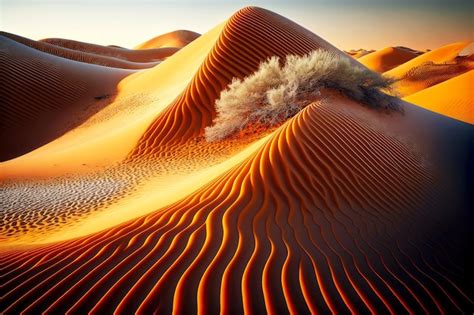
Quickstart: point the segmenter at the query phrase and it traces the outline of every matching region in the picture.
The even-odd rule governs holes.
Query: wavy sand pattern
[[[215,114],[213,104],[223,89],[236,77],[241,78],[254,72],[261,62],[274,55],[283,57],[289,54],[295,54],[302,55],[321,47],[336,54],[345,55],[343,53],[319,37],[296,24],[274,13],[262,9],[246,8],[238,12],[229,19],[217,41],[207,57],[189,85],[176,102],[157,118],[140,140],[138,146],[131,154],[131,158],[152,154],[157,154],[162,148],[171,144],[182,143],[201,134],[206,126],[210,125]]]
[[[2,126],[5,136],[30,127],[38,138],[18,139],[20,150],[2,139],[7,146],[0,167],[0,223],[1,313],[143,314],[154,313],[212,314],[405,313],[467,313],[473,309],[473,288],[468,279],[467,254],[469,250],[469,188],[473,184],[468,172],[473,130],[469,122],[472,72],[457,71],[451,78],[404,98],[425,108],[395,99],[403,111],[373,109],[328,88],[317,99],[280,125],[241,132],[237,138],[208,143],[202,134],[217,115],[213,104],[233,78],[247,78],[267,57],[305,54],[320,48],[347,59],[355,66],[364,66],[316,35],[281,16],[263,9],[247,6],[229,19],[206,34],[179,31],[159,36],[141,45],[144,52],[58,39],[35,41],[3,33],[0,49],[0,95],[2,102]],[[427,61],[454,60],[464,44],[456,44],[421,56],[390,62],[390,73],[404,75]],[[95,165],[69,166],[55,170],[62,157],[73,156],[80,161],[90,156]],[[152,65],[147,61],[161,47],[176,47],[163,63]],[[42,114],[50,118],[55,133],[40,134],[45,121],[35,117]],[[30,177],[17,170],[41,168]],[[93,148],[102,148],[104,152],[88,152]]]

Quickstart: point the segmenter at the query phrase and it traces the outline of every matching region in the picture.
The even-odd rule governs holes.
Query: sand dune
[[[0,91],[0,97],[2,101],[0,121],[0,133],[1,145],[0,160],[7,160],[25,153],[55,139],[62,134],[72,129],[94,113],[86,110],[91,104],[104,105],[104,102],[95,98],[114,95],[117,83],[132,72],[125,70],[121,70],[76,62],[39,51],[4,37],[0,43],[0,80],[2,87]]]
[[[124,48],[105,46],[81,42],[67,39],[55,38],[40,39],[40,42],[44,42],[50,44],[74,50],[106,56],[111,57],[118,58],[129,61],[143,63],[160,61],[170,56],[180,49],[182,47],[166,47],[154,49],[132,50]]]
[[[185,46],[200,36],[200,34],[191,31],[185,30],[179,30],[160,35],[149,40],[135,47],[135,49],[144,49],[173,47],[176,48],[181,48]]]
[[[105,67],[75,59],[90,56],[128,63],[124,54],[116,58],[107,57],[108,48],[65,40],[53,44],[31,41],[10,35],[2,39],[0,50],[0,98],[7,99],[5,129],[10,139],[18,129],[24,136],[21,148],[10,144],[9,156],[42,147],[0,164],[1,193],[0,262],[2,295],[0,314],[32,313],[172,313],[295,313],[466,313],[474,306],[465,263],[469,247],[469,190],[473,181],[466,169],[471,154],[472,126],[444,116],[458,115],[466,118],[472,97],[468,84],[472,81],[472,70],[406,98],[412,102],[420,101],[428,110],[394,98],[399,111],[370,107],[347,97],[331,85],[321,90],[318,99],[277,126],[220,141],[207,142],[202,134],[216,116],[215,101],[234,78],[245,78],[257,70],[261,62],[272,56],[303,55],[319,48],[350,62],[346,67],[363,65],[316,35],[282,16],[260,8],[246,7],[202,36],[185,32],[166,34],[140,48],[184,47],[159,64],[147,69],[122,69],[116,65]],[[389,71],[403,76],[428,60],[436,63],[454,60],[463,44],[457,44],[415,58]],[[451,108],[442,110],[431,98],[440,98],[449,91],[452,99],[443,98]],[[46,134],[40,127],[49,125],[54,134]]]
[[[358,50],[354,50],[346,51],[347,54],[356,59],[360,58],[366,55],[374,52],[374,50],[356,49]]]
[[[454,262],[460,254],[446,239],[455,240],[454,230],[440,225],[434,214],[441,210],[433,207],[439,191],[430,191],[436,176],[423,163],[420,156],[381,124],[369,126],[366,118],[380,115],[336,96],[323,102],[311,105],[275,132],[271,139],[253,156],[212,183],[172,206],[101,233],[24,252],[16,251],[2,256],[6,294],[3,299],[6,313],[24,310],[28,312],[137,312],[141,313],[178,311],[183,312],[330,312],[366,311],[395,312],[456,312],[473,303],[465,293],[462,275]],[[411,109],[405,114],[416,122],[433,126],[436,117]],[[397,121],[400,117],[384,116],[385,123]],[[448,122],[449,128],[458,128]],[[450,220],[458,216],[451,213]]]
[[[412,69],[405,77],[394,84],[396,91],[402,96],[408,96],[450,79],[458,76],[473,69],[474,69],[474,60],[472,60],[472,56],[459,56],[449,62],[439,64],[428,62]]]
[[[439,64],[443,63],[448,62],[455,59],[463,49],[467,47],[471,42],[465,41],[447,45],[433,50],[425,53],[395,68],[389,71],[385,72],[385,75],[396,78],[402,78],[408,74],[412,69],[417,67],[427,62],[430,62]]]
[[[151,62],[138,62],[128,61],[111,56],[107,56],[94,53],[85,52],[50,44],[46,42],[36,41],[13,34],[4,32],[0,32],[0,36],[3,38],[8,38],[22,44],[30,47],[39,51],[58,56],[64,58],[85,63],[100,65],[109,67],[129,69],[143,69],[152,67],[160,62],[155,61]]]
[[[93,108],[99,107],[97,113],[86,123],[40,148],[13,160],[0,164],[0,174],[3,179],[31,178],[33,174],[40,177],[56,176],[94,169],[101,169],[124,160],[136,145],[138,140],[159,114],[177,99],[189,83],[213,47],[225,24],[221,24],[179,51],[170,58],[153,68],[135,73],[128,72],[129,76],[122,80],[110,91],[101,91],[91,97],[94,102]],[[118,92],[107,99],[96,101],[93,97],[114,92]],[[113,70],[113,68],[100,67],[104,70]],[[102,103],[104,111],[99,110]]]
[[[433,111],[468,123],[474,124],[474,96],[473,92],[474,80],[474,69],[468,72],[408,96],[404,98],[404,100]]]
[[[419,54],[412,50],[407,49],[403,47],[386,47],[386,48],[370,53],[358,58],[358,61],[370,69],[377,72],[385,72],[394,68],[418,56]]]
[[[202,134],[205,127],[210,124],[215,112],[213,102],[218,96],[221,90],[236,76],[242,77],[251,73],[256,69],[261,61],[274,54],[284,56],[289,53],[303,54],[315,48],[322,47],[344,56],[341,52],[320,38],[293,23],[289,29],[286,19],[263,9],[247,9],[239,12],[226,23],[199,38],[162,64],[155,68],[131,75],[120,83],[120,91],[116,98],[107,108],[113,108],[116,104],[129,100],[128,95],[145,94],[139,102],[149,102],[137,116],[128,111],[128,116],[124,116],[87,127],[82,126],[51,143],[31,153],[0,167],[6,178],[24,178],[33,173],[37,175],[46,176],[66,174],[80,170],[88,170],[93,165],[104,165],[104,161],[119,161],[123,155],[128,153],[128,162],[134,162],[146,158],[154,157],[153,168],[159,170],[164,167],[186,169],[185,174],[190,174],[221,162],[224,157],[229,157],[256,139],[250,138],[235,142],[210,144],[203,140]],[[272,45],[269,49],[265,46],[251,50],[240,44],[254,33],[252,19],[261,18],[262,32],[274,31],[289,43],[295,40],[298,45],[282,49],[271,44],[270,40],[262,41],[263,45]],[[30,216],[26,224],[32,227],[31,234],[37,229],[36,216]],[[108,176],[128,178],[128,175],[108,174]],[[242,25],[245,26],[243,34],[235,30]],[[143,174],[137,171],[139,177],[151,175],[147,170]],[[63,217],[67,218],[74,213],[66,210]],[[78,196],[76,206],[80,205],[82,198]],[[116,199],[115,197],[104,203],[108,205]],[[293,40],[296,33],[301,39]],[[19,187],[27,187],[31,184],[23,184]],[[181,161],[181,166],[172,160]],[[250,52],[244,55],[244,48]],[[99,192],[93,198],[103,195]],[[162,181],[167,177],[158,176]],[[108,130],[118,130],[113,134]],[[59,203],[57,209],[64,207]],[[236,65],[242,65],[238,71]],[[206,179],[211,180],[215,174]],[[200,61],[198,54],[203,55]],[[170,97],[162,97],[168,93]],[[155,95],[160,98],[155,101]],[[58,178],[59,183],[64,181]]]
[[[220,93],[231,81],[233,77],[241,78],[255,71],[260,63],[270,56],[285,56],[289,54],[295,54],[302,55],[318,48],[322,48],[349,59],[345,54],[319,37],[298,25],[277,14],[262,9],[248,8],[240,11],[231,17],[226,24],[213,48],[182,95],[165,112],[158,116],[141,138],[137,146],[130,155],[131,159],[151,154],[155,155],[167,150],[168,146],[172,144],[183,143],[202,134],[205,126],[209,126],[215,115],[214,103]],[[279,38],[277,43],[274,38]]]
[[[404,97],[417,92],[446,80],[470,70],[474,68],[474,64],[469,57],[461,57],[457,55],[471,43],[467,41],[447,45],[429,52],[423,54],[403,64],[388,71],[384,72],[384,75],[398,80],[395,86],[396,90],[400,96]]]

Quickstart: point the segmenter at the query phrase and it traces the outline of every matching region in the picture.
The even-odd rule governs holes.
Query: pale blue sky
[[[102,44],[114,44],[127,47],[132,47],[154,36],[177,29],[187,29],[202,33],[229,17],[237,10],[247,5],[255,5],[269,9],[287,17],[304,26],[342,49],[361,48],[380,48],[393,45],[403,45],[419,49],[434,48],[447,43],[465,39],[474,39],[473,30],[473,5],[468,1],[447,1],[427,0],[417,1],[401,0],[397,1],[379,0],[351,1],[347,0],[279,1],[187,1],[76,0],[71,1],[43,0],[0,0],[0,29],[34,39],[49,37],[62,37]]]

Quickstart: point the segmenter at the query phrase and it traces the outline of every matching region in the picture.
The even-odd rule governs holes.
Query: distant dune
[[[421,55],[388,71],[384,72],[385,76],[397,79],[396,89],[400,96],[406,96],[419,91],[446,80],[450,78],[463,73],[474,68],[474,63],[467,57],[458,57],[459,53],[471,43],[467,41],[447,45]]]
[[[345,51],[347,52],[345,53],[356,59],[360,58],[364,56],[373,52],[375,51],[373,50],[358,49],[356,50]]]
[[[127,70],[101,67],[96,65],[74,61],[36,50],[3,36],[0,43],[0,65],[2,69],[0,73],[0,79],[2,86],[0,93],[2,104],[0,120],[0,133],[2,150],[0,152],[0,160],[5,160],[13,158],[28,152],[55,139],[62,134],[75,127],[88,118],[83,111],[92,103],[97,103],[96,97],[115,94],[117,82],[131,73]]]
[[[458,57],[466,42],[450,45],[416,56],[417,52],[401,47],[389,48],[355,59],[361,51],[346,54],[317,35],[278,14],[256,7],[246,7],[204,34],[180,31],[158,36],[131,50],[114,46],[103,46],[63,39],[32,40],[3,32],[0,37],[0,158],[0,264],[2,272],[1,314],[31,313],[204,314],[411,313],[469,313],[473,307],[473,290],[468,278],[470,191],[472,177],[466,168],[472,155],[472,57]],[[252,78],[261,63],[273,56],[305,55],[319,49],[346,68],[348,75],[321,76],[322,85],[305,106],[275,125],[241,129],[237,137],[208,142],[203,133],[216,121],[216,101],[233,80]],[[394,94],[407,95],[403,100],[369,89],[343,89],[362,86],[361,73],[367,73],[377,81],[392,83],[364,66],[396,79]],[[381,97],[391,100],[393,107],[369,106],[364,101],[381,102]],[[306,71],[294,71],[304,77]]]
[[[416,57],[420,54],[412,50],[407,49],[403,47],[388,47],[383,49],[373,52],[358,58],[358,61],[370,69],[374,71],[382,73],[392,69]]]
[[[259,63],[263,61],[269,56],[284,56],[290,54],[302,55],[318,48],[323,48],[345,57],[344,53],[309,31],[294,23],[272,12],[249,9],[240,11],[230,18],[222,29],[221,34],[189,85],[176,102],[166,109],[149,127],[131,154],[131,159],[145,155],[156,154],[167,150],[170,144],[183,143],[195,137],[203,134],[204,128],[210,124],[215,115],[214,102],[218,97],[221,91],[236,77],[241,78],[254,72],[258,67]],[[136,84],[140,84],[140,78],[136,78]],[[278,37],[278,42],[274,41],[274,37]]]
[[[179,30],[170,32],[153,38],[135,47],[135,49],[145,49],[174,47],[175,48],[181,48],[185,46],[200,36],[200,34],[191,31],[185,30]]]
[[[46,42],[36,41],[12,34],[1,32],[0,35],[4,38],[8,38],[26,46],[28,46],[39,51],[60,57],[76,61],[87,63],[116,68],[133,69],[142,69],[151,67],[159,63],[155,61],[143,63],[139,62],[128,61],[112,56],[107,56],[93,53],[85,52],[50,44]],[[109,48],[104,48],[104,50]]]
[[[396,78],[402,78],[408,74],[410,70],[423,64],[427,62],[430,62],[439,64],[450,61],[455,59],[463,49],[467,47],[470,43],[468,40],[463,42],[455,43],[444,46],[425,53],[389,71],[385,72],[386,75]]]
[[[146,63],[160,61],[172,55],[182,47],[165,47],[154,49],[133,50],[124,48],[105,46],[81,42],[72,40],[56,38],[47,38],[40,41],[69,49],[111,57],[118,58],[133,62]]]

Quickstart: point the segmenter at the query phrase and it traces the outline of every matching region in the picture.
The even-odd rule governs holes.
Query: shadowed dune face
[[[362,57],[375,51],[373,50],[357,49],[359,50],[354,50],[346,51],[345,53],[354,58],[357,59]]]
[[[31,41],[24,44],[3,36],[0,43],[0,100],[9,102],[0,109],[11,140],[15,130],[32,131],[30,149],[67,131],[64,135],[26,155],[1,164],[0,175],[0,255],[1,289],[0,314],[109,314],[173,314],[282,314],[333,313],[448,314],[472,312],[474,295],[467,262],[470,245],[471,169],[473,126],[390,97],[398,111],[382,111],[386,104],[375,98],[364,104],[365,88],[379,80],[384,88],[387,81],[309,31],[276,14],[260,8],[244,8],[152,69],[135,70],[101,66],[73,59],[89,54],[112,61],[109,48],[65,40],[51,44]],[[305,104],[270,126],[240,131],[239,135],[208,143],[203,135],[221,111],[216,101],[229,83],[251,76],[262,62],[273,56],[274,69],[283,67],[276,58],[296,60],[315,50],[344,66],[333,74],[346,93],[324,85],[317,99],[304,99]],[[407,100],[431,104],[423,107],[460,119],[472,111],[472,70],[409,96]],[[453,60],[462,48],[462,42],[416,57],[388,71],[403,76],[428,61],[439,63]],[[176,45],[197,36],[177,32],[159,37],[154,45]],[[75,159],[82,164],[66,164],[66,174],[47,176],[62,159]],[[279,101],[272,91],[269,104],[283,106],[288,97]],[[34,171],[37,163],[46,168],[41,181]],[[24,167],[33,175],[20,178],[15,171]],[[96,169],[84,164],[85,158],[99,165]],[[272,88],[265,79],[262,95]],[[125,53],[113,59],[128,63]],[[50,127],[57,134],[46,134],[43,125]],[[38,111],[46,113],[46,119],[34,117]],[[360,91],[362,98],[346,92]],[[315,74],[302,68],[310,79]],[[70,165],[83,165],[86,171]]]
[[[55,139],[59,136],[79,125],[94,113],[86,109],[93,106],[95,111],[104,107],[116,92],[116,84],[132,72],[126,70],[112,69],[72,61],[37,51],[12,40],[3,37],[0,42],[0,97],[1,101],[0,132],[1,145],[0,160],[6,160],[16,157]],[[105,100],[95,99],[102,96],[107,96]]]
[[[435,185],[438,176],[417,152],[379,126],[366,123],[378,115],[334,94],[330,99],[310,105],[282,126],[260,150],[243,163],[188,197],[167,208],[101,233],[24,252],[12,252],[1,257],[1,263],[5,266],[4,305],[9,305],[5,312],[72,312],[167,313],[171,311],[189,312],[328,312],[370,311],[391,312],[454,312],[465,308],[472,303],[466,292],[458,257],[463,257],[462,248],[451,244],[462,244],[461,230],[449,228],[462,222],[462,213],[455,211],[443,215],[442,185]]]
[[[127,69],[143,69],[152,67],[158,64],[156,61],[143,63],[129,61],[111,56],[106,56],[99,54],[80,51],[50,44],[46,42],[36,41],[13,34],[2,32],[1,31],[0,36],[5,37],[27,46],[45,53],[51,54],[60,57],[76,61],[109,67]]]
[[[122,59],[127,61],[145,63],[160,61],[172,55],[183,47],[167,47],[155,49],[133,50],[116,47],[106,47],[98,45],[71,40],[58,38],[50,38],[39,41],[46,43],[78,51],[116,58]]]

